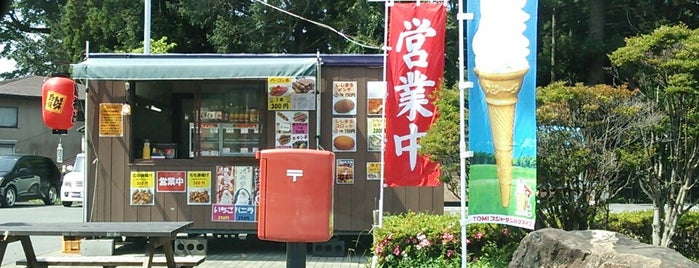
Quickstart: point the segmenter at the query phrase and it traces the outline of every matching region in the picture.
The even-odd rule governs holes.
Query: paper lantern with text
[[[66,132],[75,125],[77,114],[76,104],[78,96],[76,83],[72,79],[64,77],[51,77],[44,82],[42,86],[42,117],[45,125],[55,131]]]

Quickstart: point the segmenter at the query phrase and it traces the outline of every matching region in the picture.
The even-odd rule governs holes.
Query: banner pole
[[[387,91],[388,91],[386,78],[387,74],[387,62],[388,50],[390,49],[387,44],[388,40],[388,28],[389,6],[393,6],[393,0],[389,0],[384,2],[384,44],[382,48],[383,52],[383,63],[382,78],[385,89],[383,96],[382,104],[386,102]],[[382,227],[384,210],[384,187],[385,168],[384,157],[385,151],[386,133],[385,128],[382,132],[382,139],[381,154],[380,158],[381,168],[380,174],[381,172],[380,181],[379,204],[378,227]],[[386,118],[385,115],[385,109],[382,109],[382,120],[384,120],[384,127]]]
[[[467,196],[466,189],[467,178],[466,167],[466,161],[467,155],[465,139],[465,90],[469,88],[473,87],[473,83],[465,81],[465,72],[464,39],[464,20],[473,19],[473,13],[463,13],[463,0],[458,0],[458,6],[459,10],[457,14],[458,27],[459,31],[458,45],[459,53],[459,102],[460,106],[459,113],[459,126],[460,136],[459,140],[460,160],[460,218],[461,233],[462,263],[461,267],[464,268],[468,266],[467,243],[467,233],[466,200]]]

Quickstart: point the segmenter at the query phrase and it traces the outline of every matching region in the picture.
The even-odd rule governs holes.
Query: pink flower
[[[444,233],[443,235],[443,239],[445,243],[448,242],[450,242],[454,240],[454,238],[453,234],[449,233]]]
[[[380,246],[379,246],[375,248],[375,254],[381,256],[383,252],[383,248]]]
[[[448,250],[447,249],[446,256],[448,258],[452,258],[455,254],[454,250],[450,250],[452,249]]]
[[[466,240],[467,245],[470,244],[471,244],[471,240],[467,239]]]
[[[483,236],[484,235],[480,232],[476,233],[475,236],[476,240],[480,240]]]
[[[417,238],[418,239],[420,240],[419,244],[417,246],[418,249],[429,246],[431,244],[429,240],[427,240],[426,235],[422,233],[418,233]]]
[[[400,247],[397,245],[395,245],[393,250],[393,254],[397,256],[400,255]]]
[[[509,235],[509,229],[508,228],[504,228],[502,232],[504,236],[505,234],[505,236]]]

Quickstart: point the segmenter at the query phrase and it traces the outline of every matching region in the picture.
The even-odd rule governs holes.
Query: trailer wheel
[[[71,207],[73,202],[68,201],[64,201],[63,203],[62,201],[62,205],[65,207]]]

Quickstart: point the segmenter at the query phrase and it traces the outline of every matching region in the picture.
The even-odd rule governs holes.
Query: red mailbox
[[[335,165],[335,157],[333,153],[328,151],[301,149],[271,149],[256,152],[256,158],[260,159],[260,202],[258,214],[258,235],[259,239],[283,242],[326,242],[333,236],[333,180]]]

